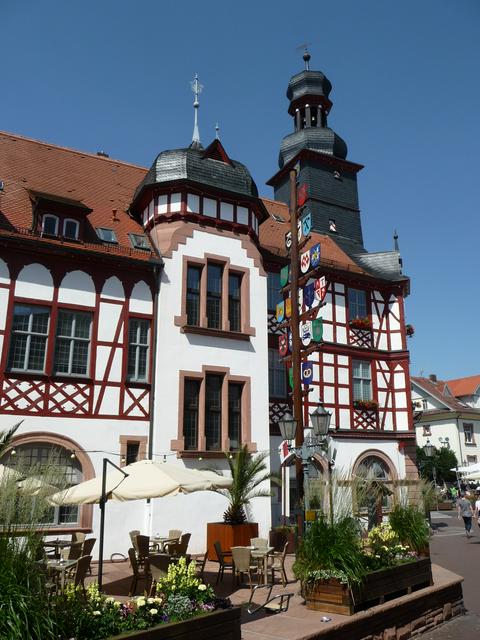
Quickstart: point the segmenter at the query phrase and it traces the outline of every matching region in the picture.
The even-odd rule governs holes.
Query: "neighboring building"
[[[272,442],[279,446],[280,440],[277,422],[287,409],[287,387],[278,372],[278,344],[282,331],[274,315],[275,306],[283,297],[273,293],[279,286],[279,270],[288,263],[284,236],[289,230],[288,202],[290,198],[289,173],[296,166],[298,185],[307,185],[304,213],[311,212],[312,234],[300,254],[320,242],[321,258],[318,267],[309,267],[299,283],[304,292],[300,308],[304,318],[322,318],[324,339],[319,345],[306,335],[302,358],[311,364],[313,378],[305,408],[305,424],[320,400],[332,414],[331,426],[336,450],[336,467],[352,475],[365,466],[373,470],[378,477],[400,486],[417,477],[415,462],[415,443],[410,400],[409,359],[405,327],[404,300],[409,291],[409,279],[402,274],[397,240],[393,251],[370,253],[364,247],[357,191],[357,174],[363,167],[346,159],[347,149],[345,142],[326,124],[332,104],[329,97],[331,84],[321,72],[309,70],[307,53],[306,69],[291,78],[287,92],[294,131],[282,140],[279,158],[279,172],[268,181],[274,188],[275,202],[266,202],[271,218],[261,226],[260,235],[269,282],[269,332],[271,400],[270,411]],[[319,311],[317,298],[309,302],[315,280],[324,276],[326,283],[325,305]],[[326,470],[326,461],[317,455],[314,465],[320,474]],[[289,492],[284,492],[282,498],[284,505],[283,513],[289,513]],[[281,462],[277,456],[274,467]]]
[[[369,254],[363,244],[356,180],[361,166],[346,160],[346,145],[327,125],[330,85],[322,73],[306,70],[291,78],[288,93],[295,131],[282,142],[279,172],[270,180],[276,200],[262,199],[246,166],[230,158],[218,138],[205,148],[201,145],[196,124],[190,147],[160,152],[149,170],[105,157],[67,149],[6,133],[0,133],[0,429],[23,419],[12,448],[35,461],[45,459],[53,446],[72,484],[101,474],[103,456],[123,465],[148,456],[195,468],[214,464],[226,469],[225,451],[233,452],[246,443],[251,451],[270,451],[272,468],[278,469],[279,421],[290,405],[285,366],[278,354],[279,324],[274,314],[280,295],[280,270],[289,262],[283,239],[288,228],[288,171],[300,161],[299,181],[309,185],[306,205],[312,213],[313,231],[307,248],[321,242],[321,260],[305,277],[304,286],[324,275],[326,282],[322,342],[305,350],[314,372],[305,413],[312,412],[320,400],[332,413],[337,467],[355,472],[361,467],[371,468],[380,479],[400,487],[416,476],[404,305],[410,282],[402,273],[398,250]],[[192,532],[192,551],[204,550],[206,521],[220,521],[226,501],[215,493],[202,494],[108,506],[106,554],[127,549],[130,528],[155,533],[177,528]],[[98,508],[57,508],[50,523],[55,534],[80,529],[98,531]],[[259,522],[262,535],[289,509],[288,472],[286,486],[273,499],[273,517],[265,499],[253,501],[251,517]],[[318,473],[325,471],[325,461],[317,456],[314,466]],[[11,448],[0,462],[14,464]]]
[[[448,447],[455,453],[460,467],[480,462],[480,409],[478,405],[478,391],[480,384],[480,376],[444,381],[437,380],[436,375],[432,375],[428,378],[412,376],[412,401],[414,414],[416,435],[418,446],[422,447],[426,444],[427,440],[437,448]]]

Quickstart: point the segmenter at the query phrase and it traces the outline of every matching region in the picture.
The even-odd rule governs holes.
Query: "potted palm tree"
[[[277,481],[276,477],[269,471],[266,462],[269,453],[251,454],[246,444],[235,454],[225,453],[233,481],[231,486],[226,489],[217,489],[216,492],[227,498],[228,504],[223,516],[223,522],[217,522],[207,523],[207,540],[208,558],[215,561],[217,557],[213,546],[215,541],[219,541],[223,550],[230,550],[232,546],[241,546],[250,544],[250,538],[258,536],[258,523],[248,522],[247,509],[252,499],[259,497],[271,497],[271,491],[261,486],[264,482]]]

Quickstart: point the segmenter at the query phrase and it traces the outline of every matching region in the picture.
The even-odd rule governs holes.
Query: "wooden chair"
[[[200,554],[193,557],[193,561],[195,562],[196,566],[197,576],[201,579],[203,579],[206,564],[208,557],[208,552],[207,550],[204,554]]]
[[[86,556],[87,555],[80,557],[77,561],[74,571],[73,579],[73,583],[75,587],[80,586],[85,594],[86,592],[84,583],[88,569],[90,566],[92,555]]]
[[[274,552],[273,557],[273,561],[269,568],[271,572],[272,578],[272,585],[275,580],[275,573],[276,571],[280,573],[283,587],[285,587],[288,581],[285,569],[285,559],[287,551],[288,546],[288,542],[286,542],[282,552]]]
[[[90,556],[92,555],[92,551],[96,541],[96,538],[89,538],[84,541],[83,545],[82,554],[84,556]],[[88,569],[89,574],[91,575],[91,566],[89,566]]]
[[[158,553],[153,556],[150,561],[149,566],[152,580],[151,585],[149,592],[149,596],[151,597],[155,595],[156,587],[158,580],[162,578],[167,576],[168,572],[168,568],[171,563],[171,558],[168,554]]]
[[[182,530],[172,529],[170,529],[168,533],[168,536],[169,540],[174,541],[179,541],[180,538],[182,534]]]
[[[83,555],[83,548],[84,542],[77,542],[62,550],[61,555],[62,559],[67,560],[77,560]]]
[[[149,536],[141,535],[137,535],[136,537],[137,551],[137,555],[139,564],[143,565],[146,558],[148,561],[150,550],[150,541]]]
[[[239,578],[244,574],[247,574],[249,579],[249,586],[251,590],[253,589],[252,578],[252,572],[258,572],[258,568],[257,564],[252,565],[251,550],[247,547],[237,546],[239,547],[232,547],[231,550],[235,576]]]
[[[233,570],[233,564],[232,555],[230,551],[222,551],[220,542],[215,540],[214,546],[217,557],[219,563],[219,567],[216,580],[216,584],[223,579],[225,569],[232,569],[232,578],[234,577]],[[230,559],[230,561],[227,560]]]
[[[133,530],[129,532],[129,534],[131,542],[132,545],[137,554],[138,554],[137,542],[136,539],[139,534],[140,536],[140,530]]]
[[[133,573],[132,579],[129,592],[130,597],[135,594],[139,580],[145,580],[145,591],[149,591],[151,576],[149,561],[147,557],[144,564],[142,568],[140,567],[137,560],[137,556],[134,548],[133,547],[128,550],[128,554]]]

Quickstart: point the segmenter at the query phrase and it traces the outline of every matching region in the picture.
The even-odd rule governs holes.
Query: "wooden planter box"
[[[319,582],[312,585],[302,585],[302,594],[306,601],[306,606],[310,609],[346,615],[351,615],[356,611],[361,610],[382,602],[386,599],[392,599],[416,589],[426,587],[432,584],[431,563],[429,558],[422,558],[415,561],[383,569],[367,574],[362,585],[351,590],[347,585],[341,583],[336,579]]]
[[[198,616],[182,622],[163,623],[146,630],[128,632],[108,638],[110,640],[190,640],[194,638],[198,640],[241,640],[241,627],[240,622],[241,610],[240,606],[231,609],[221,610]]]
[[[230,525],[222,523],[207,523],[207,540],[208,560],[217,561],[217,556],[213,545],[215,541],[219,541],[223,551],[230,550],[232,546],[246,546],[250,545],[250,538],[258,537],[258,523],[247,523],[235,525]]]
[[[448,501],[444,501],[446,502],[439,502],[438,505],[438,510],[446,511],[448,510],[449,511],[453,509],[453,505],[452,502]]]

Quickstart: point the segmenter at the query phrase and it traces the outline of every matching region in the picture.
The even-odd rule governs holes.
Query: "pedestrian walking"
[[[475,504],[475,509],[474,516],[477,520],[477,523],[480,529],[480,494],[477,490],[477,498]]]
[[[468,539],[471,534],[471,530],[473,513],[472,506],[470,502],[466,497],[464,492],[462,491],[459,499],[457,502],[458,519],[463,518],[465,529],[466,535]]]

